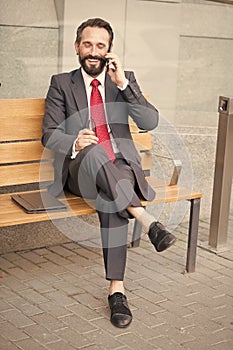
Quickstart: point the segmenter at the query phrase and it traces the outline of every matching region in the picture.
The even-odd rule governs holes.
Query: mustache
[[[88,59],[93,59],[98,60],[103,63],[106,63],[107,61],[107,59],[103,57],[99,56],[88,55],[84,57],[83,56],[82,61],[84,61]]]

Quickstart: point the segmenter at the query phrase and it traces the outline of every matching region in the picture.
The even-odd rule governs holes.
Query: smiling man
[[[83,31],[81,36],[77,35],[77,38],[75,43],[75,47],[76,51],[79,56],[79,60],[80,64],[87,74],[93,77],[97,77],[103,70],[106,64],[107,59],[106,58],[106,52],[110,50],[109,43],[109,35],[107,31],[103,28],[96,28],[94,31],[92,27],[86,27]]]
[[[111,51],[113,40],[113,32],[109,23],[99,18],[93,18],[84,22],[78,27],[75,48],[81,67],[71,72],[53,76],[46,100],[46,109],[43,124],[43,132],[42,139],[43,145],[55,151],[55,158],[54,162],[55,174],[54,184],[49,189],[52,194],[58,196],[65,187],[75,195],[95,199],[96,210],[99,217],[106,279],[110,281],[108,300],[111,312],[111,323],[118,327],[126,327],[132,322],[132,314],[128,305],[123,284],[126,264],[128,224],[130,218],[134,218],[140,222],[155,248],[159,253],[175,243],[175,236],[169,232],[165,228],[154,216],[147,213],[141,204],[141,199],[152,200],[156,195],[146,180],[142,169],[140,157],[133,142],[128,123],[129,115],[140,129],[151,130],[157,127],[159,118],[157,109],[146,100],[142,94],[133,72],[123,70],[119,57]]]

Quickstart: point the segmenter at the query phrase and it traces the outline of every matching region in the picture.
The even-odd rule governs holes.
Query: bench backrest
[[[53,155],[49,150],[45,150],[40,141],[41,137],[42,123],[45,107],[45,101],[42,97],[37,99],[4,99],[0,100],[0,120],[1,124],[0,131],[0,186],[7,186],[48,181],[53,180],[53,170],[52,163]],[[152,148],[152,136],[147,132],[140,131],[133,122],[131,125],[131,132],[136,146],[142,157],[142,163],[144,171],[148,173],[151,168],[151,156],[150,151]]]

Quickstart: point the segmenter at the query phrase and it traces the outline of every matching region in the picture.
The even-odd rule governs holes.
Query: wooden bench
[[[12,201],[11,196],[15,189],[15,185],[19,185],[41,183],[46,183],[53,180],[52,153],[48,150],[44,149],[40,141],[42,121],[44,113],[45,103],[44,99],[4,99],[0,101],[0,117],[1,121],[0,136],[0,189],[6,189],[10,189],[10,193],[4,193],[0,195],[0,226],[3,227],[51,220],[51,213],[31,214],[26,213]],[[157,194],[155,199],[151,202],[142,201],[143,206],[187,200],[191,202],[188,236],[188,243],[186,263],[186,271],[191,272],[195,271],[196,252],[201,194],[177,185],[176,181],[169,185],[164,184],[161,180],[149,176],[152,163],[151,155],[152,143],[152,137],[150,133],[141,131],[133,124],[130,129],[137,148],[141,154],[143,167],[148,179]],[[62,200],[68,206],[68,210],[54,213],[52,215],[52,220],[76,216],[92,214],[96,211],[81,198],[68,193]],[[134,231],[132,241],[132,246],[138,246],[140,238],[140,226],[135,222]]]

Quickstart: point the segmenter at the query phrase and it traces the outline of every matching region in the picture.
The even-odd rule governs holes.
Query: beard
[[[95,56],[89,55],[82,57],[79,54],[79,61],[81,66],[88,75],[92,76],[96,76],[100,74],[103,70],[105,68],[106,62],[107,60],[104,58],[99,56]],[[98,66],[97,67],[90,65],[92,66],[87,66],[86,61],[88,59],[94,59],[99,61],[100,62]]]

